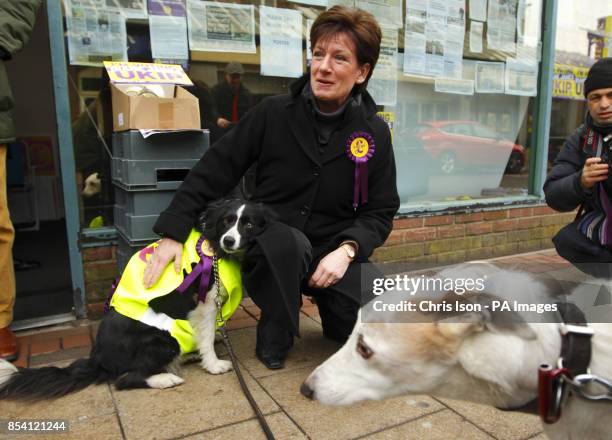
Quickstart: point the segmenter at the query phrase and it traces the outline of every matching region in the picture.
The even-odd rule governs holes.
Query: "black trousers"
[[[314,289],[307,286],[308,279],[315,269],[320,259],[327,253],[328,249],[321,247],[313,247],[308,239],[301,231],[279,222],[274,222],[259,236],[247,251],[242,267],[244,284],[247,292],[262,312],[257,329],[257,350],[284,353],[292,346],[293,336],[299,336],[299,314],[302,293],[313,296],[319,309],[324,335],[329,338],[343,343],[350,334],[354,326],[359,308],[371,298],[371,283],[368,279],[381,274],[369,265],[358,264],[365,261],[356,261],[350,264],[345,275],[338,283],[325,289]]]

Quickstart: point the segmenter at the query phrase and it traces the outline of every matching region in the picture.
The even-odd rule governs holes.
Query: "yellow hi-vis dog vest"
[[[131,257],[111,298],[110,305],[117,312],[132,319],[166,330],[176,339],[179,344],[182,354],[193,352],[197,350],[193,329],[187,320],[179,319],[173,319],[166,315],[154,312],[148,305],[151,300],[170,293],[180,286],[184,279],[183,273],[191,273],[193,267],[201,261],[196,246],[202,234],[194,229],[192,230],[183,247],[181,267],[181,274],[176,273],[173,264],[168,264],[157,283],[149,289],[145,289],[143,285],[143,276],[147,261],[158,242],[152,244],[143,250],[138,252]],[[240,265],[237,261],[230,259],[218,259],[218,265],[220,281],[229,296],[221,308],[223,322],[230,318],[236,310],[242,299],[242,286]]]

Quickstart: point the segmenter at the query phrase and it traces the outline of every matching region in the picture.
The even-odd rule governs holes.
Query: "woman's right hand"
[[[177,274],[181,272],[183,243],[181,243],[169,238],[162,238],[150,258],[144,271],[143,284],[145,288],[149,288],[155,285],[168,264],[172,261],[174,261],[174,268]]]
[[[598,182],[605,181],[608,176],[608,164],[604,163],[601,163],[601,158],[597,157],[592,157],[587,159],[583,168],[581,177],[580,182],[582,187],[586,189],[590,189]]]

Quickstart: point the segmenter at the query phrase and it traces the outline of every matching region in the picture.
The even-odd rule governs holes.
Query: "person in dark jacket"
[[[588,246],[591,250],[580,248],[578,240],[573,246],[568,243],[559,243],[565,247],[574,247],[563,252],[574,263],[593,263],[612,262],[612,253],[609,248],[612,244],[612,207],[612,182],[609,175],[609,164],[612,159],[611,149],[612,145],[612,58],[605,58],[596,62],[590,69],[584,84],[584,93],[587,100],[588,110],[584,122],[566,141],[556,158],[544,184],[544,188],[547,204],[555,210],[564,212],[571,211],[583,204],[585,213],[579,221],[578,230],[589,238],[596,246]],[[579,268],[593,274],[601,275],[609,270],[602,271],[577,264]]]
[[[225,73],[224,80],[213,87],[212,92],[219,116],[217,120],[217,124],[220,129],[227,130],[241,119],[252,106],[252,96],[250,92],[242,83],[242,77],[244,73],[244,69],[241,63],[235,62],[229,62],[225,68]]]
[[[12,115],[14,104],[9,82],[4,63],[23,48],[32,33],[37,11],[40,5],[40,0],[23,0],[19,1],[6,1],[0,2],[0,358],[13,360],[17,357],[18,349],[16,339],[9,327],[12,321],[15,296],[15,280],[12,256],[12,245],[14,238],[14,230],[9,216],[6,183],[6,160],[7,148],[6,144],[15,140],[15,130]]]
[[[372,284],[360,280],[373,276],[370,265],[364,264],[375,248],[383,244],[392,229],[392,222],[399,205],[394,158],[388,126],[376,113],[376,105],[365,89],[378,58],[381,36],[380,28],[372,15],[364,11],[336,6],[320,15],[312,26],[311,35],[313,58],[310,72],[292,84],[289,94],[266,98],[210,149],[192,170],[177,192],[168,209],[161,214],[153,229],[164,237],[145,271],[144,286],[152,286],[170,261],[180,262],[182,245],[198,213],[211,201],[220,197],[233,188],[250,165],[256,163],[254,201],[263,203],[278,213],[279,221],[270,224],[247,252],[242,268],[246,290],[262,312],[257,328],[256,356],[270,369],[281,368],[295,335],[299,335],[299,312],[302,292],[313,296],[319,308],[325,337],[344,343],[353,328],[359,307],[371,297]]]

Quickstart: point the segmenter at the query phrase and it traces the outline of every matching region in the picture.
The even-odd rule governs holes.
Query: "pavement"
[[[379,402],[367,402],[347,407],[327,407],[308,400],[299,394],[299,385],[314,368],[337,350],[339,345],[323,338],[317,307],[306,298],[301,313],[301,338],[297,339],[283,370],[267,370],[254,356],[255,324],[260,314],[258,309],[248,297],[228,324],[230,338],[247,383],[277,439],[428,439],[510,440],[545,439],[537,416],[501,411],[491,407],[429,396],[404,396]],[[33,439],[130,439],[265,439],[253,412],[241,390],[234,372],[215,376],[208,374],[196,363],[184,366],[182,376],[186,383],[174,388],[159,391],[154,389],[118,391],[108,383],[91,386],[82,391],[56,400],[37,402],[0,402],[0,420],[62,419],[69,423],[68,433],[29,434],[9,435],[0,431],[0,438]],[[99,323],[85,320],[62,326],[18,333],[22,353],[16,363],[19,367],[65,366],[74,359],[87,356]],[[498,264],[537,273],[563,274],[566,278],[579,277],[578,272],[551,250],[547,250],[491,260]],[[222,343],[216,347],[222,358],[228,358]]]

